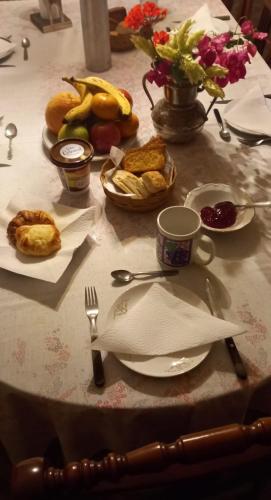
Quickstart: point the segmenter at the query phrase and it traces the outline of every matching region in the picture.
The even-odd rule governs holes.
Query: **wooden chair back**
[[[262,418],[250,425],[244,425],[234,424],[182,436],[173,443],[167,444],[156,442],[124,454],[110,453],[101,460],[84,459],[76,462],[70,462],[62,468],[53,467],[48,464],[45,459],[40,457],[28,459],[13,466],[10,484],[11,498],[33,498],[37,499],[52,494],[60,494],[67,491],[72,491],[77,499],[81,491],[87,489],[91,490],[101,483],[106,482],[105,484],[118,482],[118,487],[121,487],[121,479],[127,477],[139,477],[143,475],[150,477],[157,472],[162,477],[161,471],[165,471],[173,464],[174,478],[182,478],[182,471],[191,465],[208,463],[212,462],[216,464],[225,457],[243,457],[250,448],[256,445],[262,449],[268,449],[271,457],[271,418]],[[194,480],[192,475],[190,479]]]

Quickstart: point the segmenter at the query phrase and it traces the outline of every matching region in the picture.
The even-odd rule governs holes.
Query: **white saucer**
[[[200,214],[201,209],[206,206],[214,206],[216,203],[224,201],[230,201],[234,203],[252,203],[251,199],[247,193],[237,188],[224,184],[219,184],[209,183],[194,189],[188,193],[184,205],[193,209]],[[202,221],[202,227],[210,231],[219,232],[230,232],[238,230],[250,223],[255,214],[255,210],[253,207],[248,209],[237,209],[237,215],[235,223],[231,226],[224,228],[215,228],[205,225]]]
[[[45,147],[49,150],[50,150],[53,145],[57,142],[57,138],[55,134],[53,134],[45,125],[42,131],[42,141]],[[137,143],[137,138],[138,137],[134,136],[124,141],[120,146],[121,148],[126,149],[131,147]],[[92,157],[94,161],[103,161],[109,158],[109,154],[96,154]]]
[[[211,349],[212,344],[209,344],[163,356],[144,356],[128,355],[113,353],[119,360],[123,364],[127,367],[136,372],[147,376],[163,378],[173,377],[187,372],[199,365],[207,356]],[[112,306],[107,317],[107,322],[113,324],[116,313],[122,307],[130,307],[141,298],[142,295],[146,293],[146,289],[150,286],[150,282],[130,288],[118,297]],[[207,305],[196,295],[191,291],[181,286],[174,283],[159,283],[176,296],[194,306],[209,312]],[[182,328],[180,319],[180,333]]]

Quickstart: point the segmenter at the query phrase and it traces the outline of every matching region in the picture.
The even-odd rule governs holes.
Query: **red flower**
[[[147,24],[153,24],[163,19],[167,14],[167,9],[157,7],[157,5],[153,2],[145,2],[143,5],[137,4],[129,11],[124,21],[124,25],[132,29],[137,30],[143,26]]]
[[[124,20],[124,24],[128,27],[132,29],[136,30],[143,26],[144,22],[144,16],[141,5],[137,4],[130,10],[128,14]]]
[[[165,31],[161,31],[159,32],[154,32],[152,40],[153,40],[154,45],[160,44],[162,45],[166,44],[169,39],[169,34]]]

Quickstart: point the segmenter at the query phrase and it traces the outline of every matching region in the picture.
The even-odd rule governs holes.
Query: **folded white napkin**
[[[271,135],[271,99],[265,98],[259,84],[255,84],[252,88],[239,99],[230,103],[225,110],[224,117],[231,126],[239,130],[250,133]]]
[[[205,4],[197,10],[195,14],[191,17],[195,22],[191,30],[193,32],[204,29],[207,32],[211,32],[220,33],[225,32],[229,30],[228,24],[223,21],[214,18],[211,14],[208,6],[209,5]]]
[[[5,57],[12,53],[15,49],[16,45],[15,43],[11,43],[6,41],[2,39],[0,39],[0,59]]]
[[[245,331],[242,327],[214,317],[209,313],[187,303],[174,295],[168,287],[158,283],[154,283],[144,288],[144,293],[133,301],[132,294],[124,296],[118,300],[109,317],[104,333],[99,335],[92,345],[93,348],[125,354],[148,355],[163,355],[214,342],[223,338],[240,334]]]
[[[0,214],[0,267],[16,273],[43,280],[54,283],[56,283],[66,269],[72,258],[74,251],[82,244],[86,237],[93,229],[95,221],[95,207],[91,207],[86,209],[79,209],[54,203],[49,200],[41,199],[28,194],[17,193],[9,203],[5,211]],[[40,209],[49,212],[52,216],[61,234],[61,249],[56,253],[48,257],[33,257],[20,254],[9,242],[7,236],[7,226],[11,219],[16,215],[19,210],[35,210]]]

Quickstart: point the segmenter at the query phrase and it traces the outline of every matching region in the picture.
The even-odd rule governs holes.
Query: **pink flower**
[[[247,40],[244,44],[244,48],[245,46],[247,50],[249,55],[251,55],[253,58],[257,52],[257,47],[252,43],[248,41]]]
[[[249,20],[245,20],[241,25],[241,32],[245,35],[252,35],[254,31],[254,29],[252,21]]]
[[[254,39],[263,40],[267,38],[268,34],[269,33],[259,32],[255,31],[254,33],[253,31],[252,38]]]

